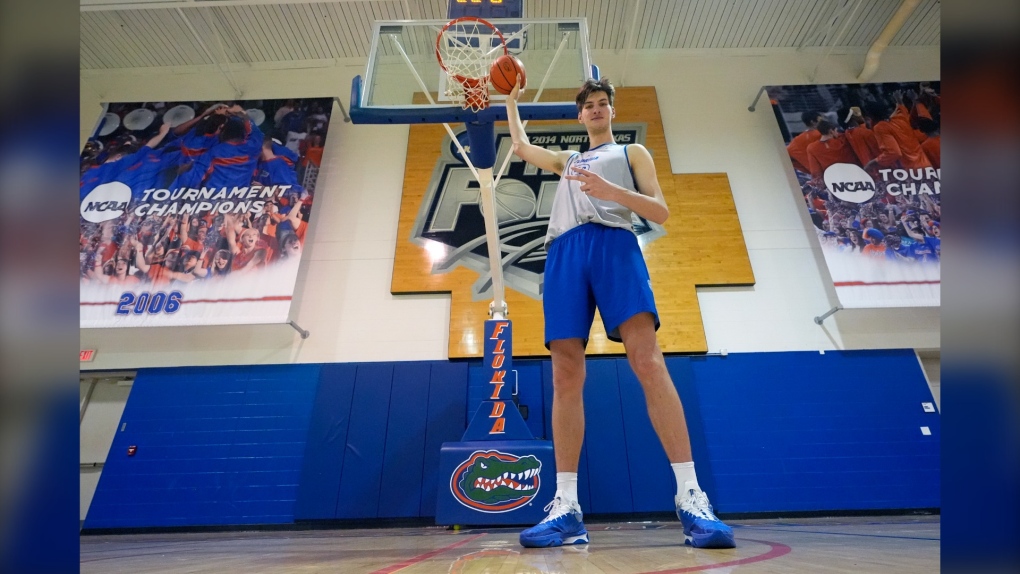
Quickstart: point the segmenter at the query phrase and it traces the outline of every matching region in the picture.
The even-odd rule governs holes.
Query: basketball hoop
[[[469,16],[451,20],[442,28],[437,37],[435,53],[440,66],[450,79],[446,88],[446,96],[462,101],[462,108],[478,112],[489,107],[488,87],[490,68],[496,57],[508,53],[504,36],[494,25],[483,19]]]

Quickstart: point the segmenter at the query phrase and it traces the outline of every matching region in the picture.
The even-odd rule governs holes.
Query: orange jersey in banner
[[[805,173],[809,173],[809,159],[807,153],[807,147],[821,138],[821,134],[817,131],[812,129],[795,136],[787,146],[787,150],[793,162],[794,168]]]
[[[940,156],[940,135],[936,135],[925,140],[921,145],[922,148],[935,168],[939,170],[941,165]]]
[[[901,103],[890,118],[875,125],[874,130],[881,153],[876,159],[879,165],[886,168],[895,167],[900,167],[911,169],[931,167],[931,163],[921,147],[914,130],[909,121],[909,111]]]
[[[822,177],[828,167],[836,163],[858,164],[858,160],[845,134],[840,134],[832,138],[811,143],[806,149],[809,160],[810,175],[814,178]]]
[[[861,165],[866,164],[880,155],[880,151],[877,139],[873,131],[864,125],[848,129],[845,134],[851,146]]]

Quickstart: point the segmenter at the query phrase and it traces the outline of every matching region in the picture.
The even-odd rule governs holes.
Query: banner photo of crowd
[[[794,170],[841,305],[848,308],[940,306],[941,206],[940,161],[940,82],[905,82],[895,83],[766,87]]]
[[[332,110],[330,97],[276,100],[108,103],[80,156],[80,327],[89,328],[273,323],[286,323],[310,219]]]

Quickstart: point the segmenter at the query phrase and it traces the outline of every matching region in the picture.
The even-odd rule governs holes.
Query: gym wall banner
[[[848,308],[940,306],[941,204],[940,165],[940,82],[906,82],[898,83],[797,86],[772,86],[766,88],[787,146],[788,155],[821,247],[841,305]]]
[[[80,327],[88,328],[274,323],[287,322],[332,109],[331,98],[221,102],[157,102],[108,104],[80,158]]]

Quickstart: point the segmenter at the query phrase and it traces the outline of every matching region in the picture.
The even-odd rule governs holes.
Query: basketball
[[[516,56],[504,54],[498,57],[493,63],[490,70],[490,81],[496,91],[501,94],[505,95],[509,95],[513,89],[519,74],[520,80],[521,89],[524,89],[526,82],[526,75],[524,67],[521,61]]]

